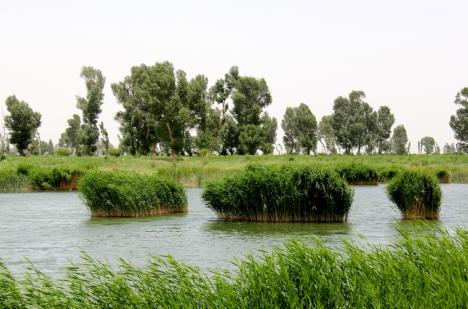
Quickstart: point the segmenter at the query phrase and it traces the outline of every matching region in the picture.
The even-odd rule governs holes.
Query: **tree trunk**
[[[174,147],[174,141],[172,131],[170,127],[169,122],[166,121],[166,127],[168,131],[169,139],[169,145],[171,149],[171,158],[174,162],[176,159],[176,153]]]

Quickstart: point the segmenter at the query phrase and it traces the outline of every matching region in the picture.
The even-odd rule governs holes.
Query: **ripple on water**
[[[94,257],[115,262],[118,257],[128,259],[138,265],[144,264],[151,255],[163,255],[170,254],[180,261],[187,262],[198,266],[205,270],[232,267],[233,258],[239,258],[248,253],[255,253],[260,250],[269,251],[274,246],[279,245],[291,238],[299,238],[309,241],[315,236],[332,245],[339,245],[343,239],[359,240],[362,234],[369,243],[386,245],[399,235],[394,224],[401,222],[398,210],[388,199],[385,192],[385,186],[355,186],[355,198],[346,224],[268,223],[225,222],[216,219],[215,214],[202,203],[200,189],[187,189],[189,212],[184,214],[149,218],[90,218],[88,211],[77,193],[34,193],[0,194],[0,256],[14,273],[22,273],[29,264],[28,259],[42,270],[52,274],[60,274],[64,267],[72,261],[78,261],[82,249]],[[443,195],[442,209],[439,222],[444,227],[468,227],[468,185],[451,185],[442,185]]]

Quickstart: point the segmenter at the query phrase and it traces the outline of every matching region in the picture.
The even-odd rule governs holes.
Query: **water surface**
[[[260,250],[270,250],[273,246],[281,244],[293,237],[302,238],[309,242],[312,236],[317,236],[332,245],[341,243],[343,239],[358,239],[361,234],[369,243],[385,245],[393,241],[398,234],[394,224],[401,222],[398,210],[386,197],[385,186],[355,186],[355,195],[353,205],[346,224],[290,224],[225,222],[217,220],[215,214],[204,205],[200,197],[201,189],[187,189],[189,213],[148,218],[91,218],[78,193],[32,193],[0,194],[0,257],[14,273],[22,273],[29,264],[28,259],[41,270],[51,274],[60,274],[65,266],[72,262],[78,262],[81,249],[98,259],[106,259],[113,264],[119,256],[139,265],[144,265],[150,255],[172,255],[178,260],[196,265],[205,270],[232,267],[232,260]],[[452,228],[457,226],[468,228],[468,185],[442,185],[443,197],[441,214],[439,222],[444,227]]]

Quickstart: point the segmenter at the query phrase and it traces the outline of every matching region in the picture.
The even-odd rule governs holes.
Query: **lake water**
[[[392,242],[398,234],[395,225],[401,221],[399,211],[387,198],[384,185],[354,187],[355,193],[353,205],[346,224],[290,224],[225,222],[216,219],[215,214],[205,206],[201,199],[201,189],[187,189],[189,212],[185,214],[146,218],[91,218],[78,193],[57,193],[53,192],[35,193],[0,194],[0,257],[14,273],[21,274],[31,262],[41,270],[53,275],[61,274],[65,266],[72,262],[79,262],[82,249],[97,259],[106,259],[114,264],[119,256],[138,265],[144,265],[151,255],[171,255],[178,260],[198,266],[204,270],[213,270],[232,267],[232,260],[262,250],[270,251],[273,246],[279,245],[292,238],[299,238],[309,241],[315,235],[330,244],[340,244],[343,239],[359,239],[363,235],[366,241],[373,244],[385,245]],[[443,199],[439,223],[444,227],[449,228],[459,227],[468,228],[468,185],[442,185]]]

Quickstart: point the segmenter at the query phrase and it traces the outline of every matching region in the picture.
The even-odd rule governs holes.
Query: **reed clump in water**
[[[387,188],[387,192],[391,201],[395,203],[400,210],[404,219],[416,219],[420,218],[425,219],[437,219],[439,216],[439,212],[441,201],[441,190],[436,178],[430,175],[420,171],[404,171],[393,179],[389,184]]]
[[[93,217],[129,217],[150,216],[170,213],[185,212],[187,209],[187,203],[185,193],[182,187],[171,181],[163,179],[153,175],[144,175],[128,172],[115,172],[89,171],[79,180],[79,189]]]
[[[353,163],[351,164],[344,165],[336,167],[336,171],[340,176],[344,177],[347,182],[352,185],[378,185],[379,179],[379,175],[376,169],[362,164]]]
[[[345,181],[334,172],[328,169],[288,165],[280,167],[264,166],[250,167],[233,175],[216,182],[209,183],[202,195],[203,199],[207,202],[209,207],[215,211],[220,218],[230,220],[269,222],[345,222],[353,199],[353,191]]]
[[[72,166],[54,166],[50,167],[42,166],[36,166],[25,164],[17,165],[17,174],[27,177],[31,183],[33,190],[46,191],[56,190],[63,191],[68,191],[77,190],[78,181],[84,172],[84,170],[80,168]]]
[[[237,263],[236,269],[230,272],[219,272],[207,275],[195,267],[180,263],[171,258],[152,258],[146,267],[140,268],[121,259],[120,268],[114,269],[107,263],[100,262],[85,255],[81,264],[68,266],[64,279],[54,279],[34,268],[23,280],[15,277],[0,260],[0,308],[7,308],[377,308],[466,308],[468,283],[466,272],[468,268],[468,234],[466,230],[459,230],[454,234],[442,230],[435,232],[414,232],[403,231],[401,239],[389,247],[374,246],[363,248],[353,243],[348,243],[340,250],[331,249],[317,240],[314,245],[307,245],[300,241],[290,241],[283,247],[274,249],[272,253],[264,253],[255,258],[250,256]]]

